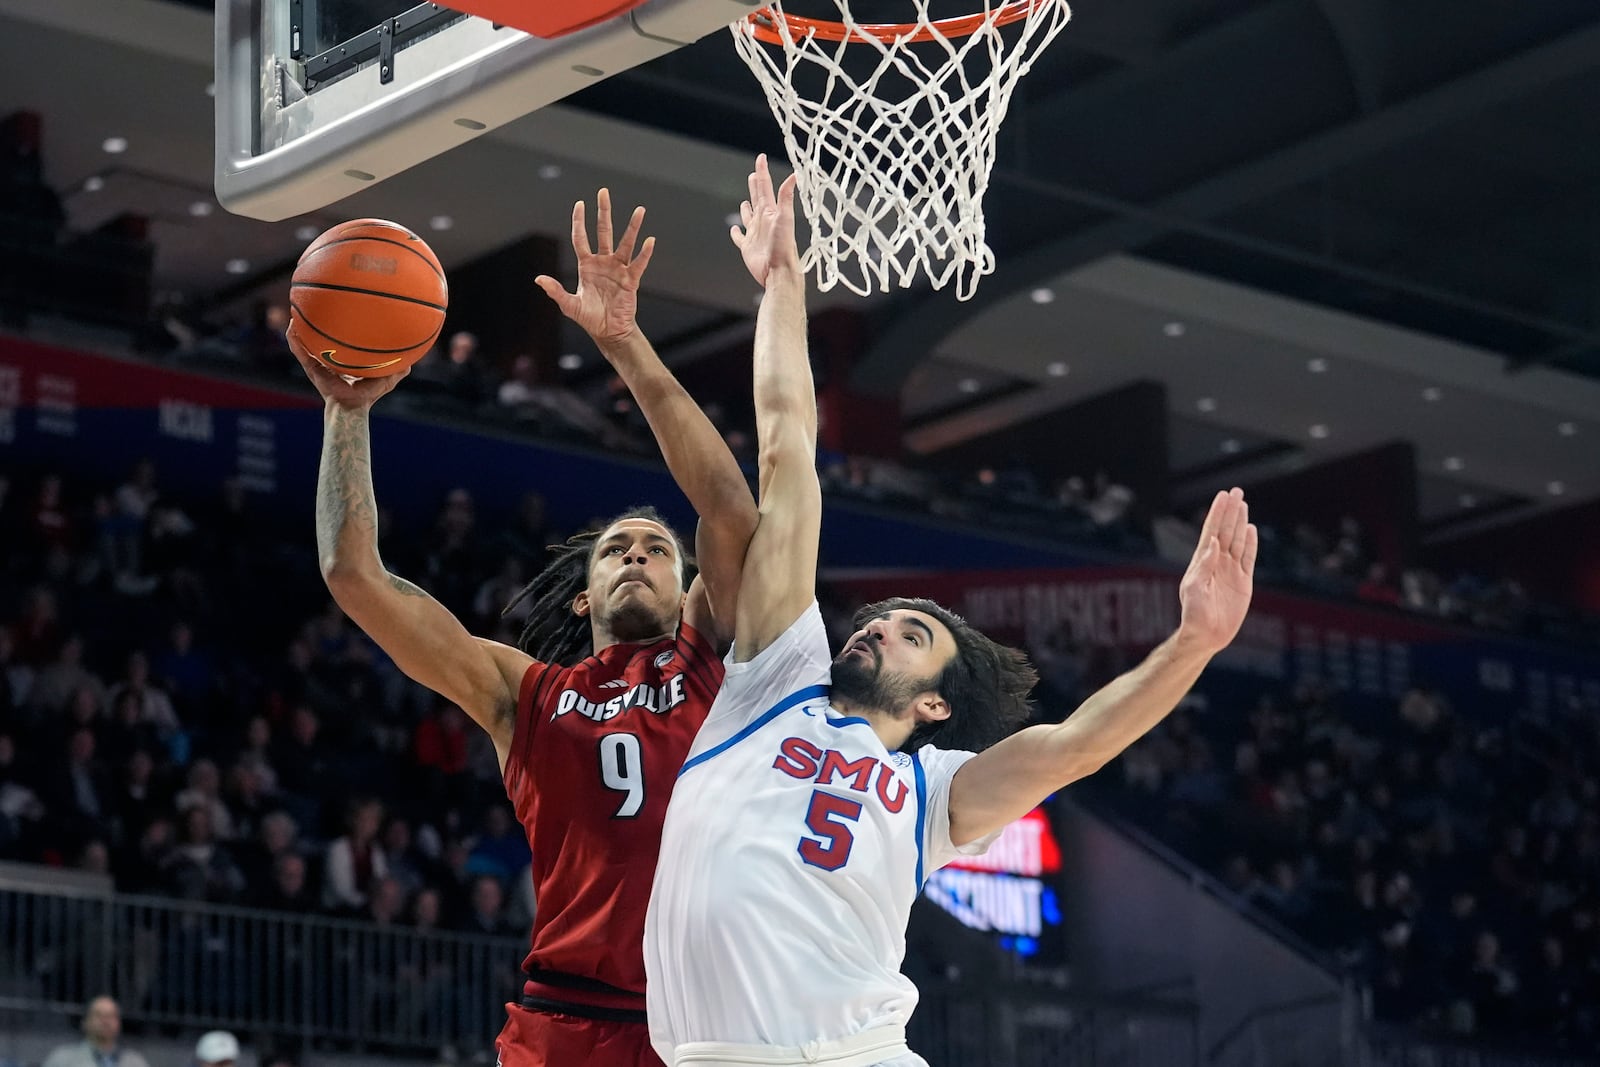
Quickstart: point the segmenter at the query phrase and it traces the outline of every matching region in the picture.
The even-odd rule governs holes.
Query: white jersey
[[[922,748],[914,755],[887,751],[866,719],[846,717],[828,705],[831,659],[821,613],[814,603],[779,639],[747,663],[728,661],[725,681],[679,775],[669,806],[645,931],[648,1019],[653,1046],[669,1065],[679,1044],[707,1041],[745,1045],[798,1046],[906,1024],[918,1000],[915,986],[900,973],[910,909],[928,875],[955,858],[985,852],[993,837],[958,848],[949,839],[948,801],[951,779],[972,753]],[[904,1055],[884,1062],[893,1067],[927,1067],[921,1057]]]

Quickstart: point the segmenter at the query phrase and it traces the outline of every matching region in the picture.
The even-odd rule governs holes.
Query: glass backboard
[[[459,5],[488,13],[498,21],[415,0],[216,0],[216,194],[228,211],[271,222],[319,209],[609,76],[685,46],[748,14],[750,0],[467,0]]]

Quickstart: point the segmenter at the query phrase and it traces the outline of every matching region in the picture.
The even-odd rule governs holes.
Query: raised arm
[[[760,156],[749,179],[750,199],[741,205],[741,224],[730,231],[748,269],[765,290],[758,313],[754,350],[754,396],[759,452],[759,522],[750,544],[737,607],[735,656],[747,662],[783,634],[813,601],[821,516],[821,490],[815,467],[817,416],[814,387],[807,349],[804,277],[796,244],[794,208],[795,178],[791,175],[775,193],[765,156]]]
[[[1095,693],[1064,723],[1025,729],[964,763],[953,778],[949,803],[951,838],[958,846],[979,839],[1021,817],[1057,790],[1098,770],[1160,722],[1191,688],[1211,658],[1231,642],[1243,621],[1251,599],[1258,535],[1240,489],[1217,494],[1204,525],[1198,547],[1180,584],[1181,618],[1179,628],[1138,666]]]
[[[577,292],[568,293],[556,279],[542,275],[535,280],[569,318],[585,329],[627,386],[652,429],[672,476],[700,517],[695,547],[700,577],[689,587],[685,620],[724,648],[732,640],[736,605],[746,550],[757,522],[756,506],[741,469],[718,431],[661,360],[636,323],[637,288],[654,250],[654,237],[647,238],[633,255],[646,211],[637,207],[614,249],[610,194],[602,188],[597,195],[596,247],[590,248],[583,201],[575,203],[572,219],[572,242],[578,265]]]
[[[457,704],[491,735],[503,768],[511,742],[518,686],[532,658],[516,649],[472,636],[448,610],[417,586],[386,571],[378,551],[377,513],[372,483],[369,420],[371,404],[393,388],[405,374],[351,382],[333,373],[303,350],[290,323],[290,347],[325,400],[323,445],[316,499],[316,532],[321,572],[336,602],[395,662],[407,676]]]

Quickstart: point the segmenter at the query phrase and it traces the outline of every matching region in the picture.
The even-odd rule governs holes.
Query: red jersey
[[[513,739],[505,764],[505,786],[530,842],[536,910],[531,949],[523,967],[534,979],[524,992],[563,999],[608,1008],[644,1008],[643,929],[668,802],[676,777],[722,683],[725,668],[709,641],[685,623],[675,638],[647,644],[616,644],[569,667],[534,663],[521,681]]]

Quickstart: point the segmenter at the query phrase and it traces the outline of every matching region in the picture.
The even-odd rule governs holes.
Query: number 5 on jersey
[[[819,790],[813,791],[806,819],[807,828],[817,837],[802,836],[797,850],[806,863],[830,871],[838,870],[848,862],[854,839],[851,824],[857,821],[862,811],[862,803]]]
[[[638,815],[645,801],[645,787],[642,756],[638,737],[630,733],[610,733],[599,738],[599,760],[602,782],[607,788],[626,795],[612,818],[630,819]]]

